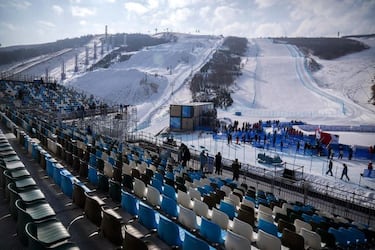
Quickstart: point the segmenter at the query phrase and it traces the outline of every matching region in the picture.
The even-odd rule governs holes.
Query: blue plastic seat
[[[269,206],[269,204],[267,200],[268,199],[257,197],[256,200],[256,204],[258,207],[261,203],[262,204],[266,206]]]
[[[348,230],[352,235],[353,233],[353,237],[356,239],[357,243],[363,244],[367,243],[367,239],[364,233],[364,231],[363,233],[360,229],[353,227],[349,227]]]
[[[233,220],[234,216],[235,218],[236,212],[236,207],[232,204],[229,203],[222,200],[221,202],[220,200],[220,203],[219,210],[227,214],[230,219]]]
[[[250,201],[255,205],[256,204],[256,200],[252,197],[247,195],[246,194],[244,198]]]
[[[256,193],[256,198],[261,198],[265,199],[266,197],[266,195],[264,191],[262,190],[257,190]]]
[[[311,205],[305,205],[301,207],[300,210],[306,213],[307,211],[307,213],[310,212],[314,212],[315,208]]]
[[[208,193],[212,193],[214,190],[214,188],[210,185],[204,185],[203,187]]]
[[[261,219],[259,219],[258,222],[258,230],[263,230],[265,232],[275,236],[278,237],[278,227],[274,224],[268,221]]]
[[[154,177],[153,179],[152,177],[152,186],[156,188],[160,193],[163,193],[163,182],[160,180]]]
[[[95,186],[99,185],[98,184],[98,179],[99,181],[98,177],[97,170],[96,168],[89,165],[88,168],[88,178],[89,182]]]
[[[56,165],[57,161],[53,158],[48,158],[46,162],[47,162],[46,165],[46,170],[49,177],[53,178],[54,166],[55,163]]]
[[[165,174],[165,178],[172,180],[176,179],[174,178],[174,174],[171,172],[166,172]]]
[[[328,230],[329,233],[333,234],[337,245],[344,248],[348,247],[350,243],[350,239],[347,238],[345,234],[341,231],[332,227],[331,226]]]
[[[133,195],[123,190],[121,192],[121,207],[127,212],[133,216],[138,215],[138,199]]]
[[[108,157],[108,161],[113,167],[115,165],[115,161],[112,157]]]
[[[312,222],[313,220],[314,222],[320,224],[318,223],[322,223],[326,222],[326,218],[323,217],[316,214],[313,214],[311,218]]]
[[[96,155],[91,153],[90,152],[89,165],[90,165],[94,167],[96,167]]]
[[[212,243],[222,244],[224,241],[222,236],[221,229],[219,225],[209,220],[204,217],[201,217],[202,221],[201,220],[200,231],[200,235],[208,241]]]
[[[198,185],[197,189],[200,193],[202,197],[206,195],[209,195],[209,191],[204,188],[205,187],[199,187]]]
[[[357,240],[356,235],[354,232],[354,231],[346,229],[347,228],[341,227],[339,228],[339,232],[343,235],[346,240],[348,246],[353,246],[357,244]]]
[[[200,239],[193,235],[188,232],[185,232],[185,235],[183,243],[183,249],[186,250],[206,250],[210,249],[209,244],[201,239]]]
[[[61,189],[64,194],[70,198],[72,198],[73,190],[73,180],[74,176],[68,171],[67,170],[63,170],[59,173],[61,173]]]
[[[303,221],[304,219],[304,221],[309,223],[312,219],[312,216],[308,215],[309,214],[302,213],[302,216],[301,214]]]
[[[163,182],[164,177],[163,176],[161,173],[157,172],[154,173],[154,178],[159,180],[159,181]]]
[[[53,164],[54,167],[53,172],[53,177],[55,184],[57,184],[61,189],[61,172],[64,168],[61,164],[57,163],[58,164]]]
[[[102,151],[100,150],[96,150],[96,157],[101,158],[102,156]]]
[[[176,192],[174,188],[174,187],[171,186],[167,184],[165,184],[163,188],[163,192],[162,193],[170,198],[174,199],[175,201],[177,198]]]
[[[180,229],[178,225],[164,216],[160,216],[160,218],[158,226],[158,234],[160,238],[161,239],[167,244],[170,246],[174,247],[176,246],[181,247],[182,245],[182,241],[180,235]]]
[[[138,219],[139,223],[146,227],[146,228],[150,230],[154,230],[157,229],[158,225],[156,218],[156,213],[154,209],[147,205],[142,202],[139,203]]]
[[[177,201],[163,194],[162,196],[161,209],[163,211],[169,216],[177,218],[178,216],[178,208]]]

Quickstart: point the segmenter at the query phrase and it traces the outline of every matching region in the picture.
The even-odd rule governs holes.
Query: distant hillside
[[[55,42],[33,45],[16,46],[1,48],[0,51],[0,65],[4,65],[16,62],[51,53],[59,51],[63,49],[70,48],[75,48],[83,46],[89,42],[93,37],[93,35],[88,35],[86,36],[82,36],[78,38],[71,38],[67,39],[59,40]]]
[[[273,42],[279,42],[291,44],[296,45],[301,51],[307,55],[312,54],[320,58],[329,60],[341,57],[351,53],[358,52],[363,50],[368,49],[368,46],[358,41],[350,39],[344,38],[275,38]]]
[[[14,46],[10,47],[0,48],[0,65],[4,65],[32,58],[70,48],[76,48],[85,46],[93,39],[94,35],[89,35],[85,36],[82,36],[78,38],[70,38],[56,41],[56,42],[32,45]],[[99,63],[96,67],[107,67],[107,61],[124,51],[136,51],[148,46],[152,46],[167,42],[168,40],[163,37],[159,38],[152,37],[144,34],[130,34],[120,33],[109,36],[109,43],[113,48],[118,47],[123,48],[116,53],[108,56],[104,61]],[[120,47],[126,44],[126,47]]]
[[[367,34],[365,35],[354,35],[342,36],[342,38],[368,38],[375,37],[375,34]]]

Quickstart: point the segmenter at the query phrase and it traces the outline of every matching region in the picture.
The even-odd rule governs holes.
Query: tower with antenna
[[[93,57],[95,61],[97,58],[97,45],[95,41],[94,43],[94,57]]]
[[[75,63],[74,72],[78,72],[78,54],[75,54]]]
[[[48,83],[49,81],[49,71],[48,66],[45,70],[45,82]]]
[[[109,26],[105,25],[105,38],[106,50],[109,51],[109,42],[108,31],[108,27]]]
[[[85,65],[88,65],[89,64],[88,55],[89,50],[87,46],[85,48]]]
[[[109,42],[108,41],[108,27],[109,26],[105,25],[105,43]]]
[[[61,81],[65,80],[66,79],[65,68],[65,63],[63,60],[62,62],[61,77]]]

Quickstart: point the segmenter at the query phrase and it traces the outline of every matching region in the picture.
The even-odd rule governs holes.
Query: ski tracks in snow
[[[359,109],[354,104],[350,103],[342,98],[332,95],[318,87],[316,82],[314,78],[312,77],[310,72],[307,68],[306,63],[306,59],[303,53],[294,45],[286,44],[285,46],[287,47],[291,55],[295,60],[296,73],[299,80],[302,85],[311,91],[341,106],[342,115],[352,117],[359,116]]]

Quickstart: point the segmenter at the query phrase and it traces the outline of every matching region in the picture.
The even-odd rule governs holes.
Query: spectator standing
[[[222,173],[222,157],[220,152],[218,152],[215,156],[215,173],[221,175]]]
[[[326,176],[329,172],[332,177],[333,175],[332,170],[333,164],[332,159],[330,159],[328,166],[328,171],[327,169]]]
[[[230,144],[231,144],[232,136],[230,132],[228,132],[227,139],[227,143]]]
[[[327,159],[328,157],[328,159],[332,159],[334,154],[333,149],[331,146],[329,146],[328,151]]]
[[[92,135],[92,130],[90,125],[88,125],[86,131],[87,135],[91,135],[90,136]]]
[[[299,152],[300,146],[300,141],[297,141],[296,150],[297,154]]]
[[[342,180],[344,176],[346,177],[349,182],[350,180],[350,179],[347,174],[348,172],[348,168],[346,164],[344,163],[343,162],[343,167],[342,174],[340,179]]]
[[[239,163],[237,157],[233,163],[232,162],[232,166],[233,178],[231,179],[238,181],[240,172],[241,164]]]
[[[352,160],[353,154],[353,147],[351,147],[353,146],[349,147],[348,152],[348,160]]]
[[[182,149],[182,165],[183,167],[187,166],[187,162],[189,161],[191,157],[190,152],[187,146],[185,144],[184,147]]]
[[[367,177],[370,177],[373,169],[373,166],[371,160],[368,164],[368,173]]]
[[[207,157],[204,150],[202,150],[200,154],[200,169],[203,174],[204,170],[204,169],[207,163]]]
[[[343,147],[340,143],[339,148],[339,152],[338,159],[342,159],[343,157]]]

